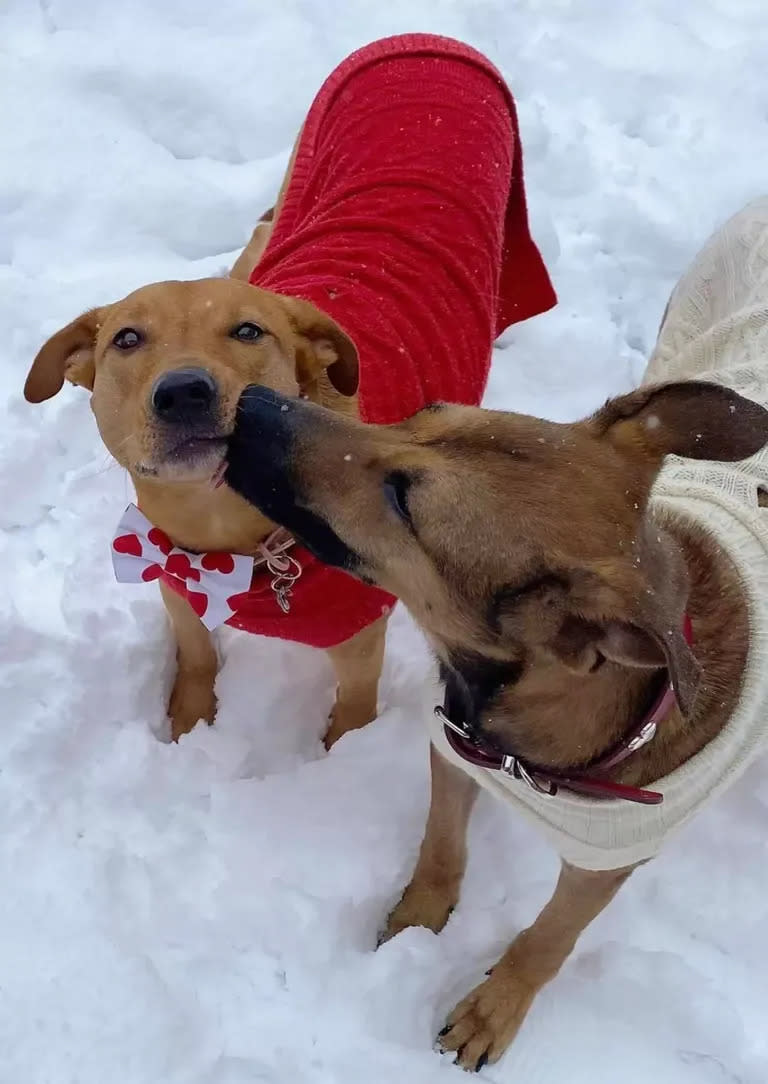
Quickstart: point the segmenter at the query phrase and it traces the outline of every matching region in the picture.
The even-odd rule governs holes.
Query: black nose
[[[183,368],[164,373],[156,382],[151,393],[151,403],[156,415],[166,422],[192,422],[201,418],[209,413],[217,395],[217,386],[212,376],[203,368]]]

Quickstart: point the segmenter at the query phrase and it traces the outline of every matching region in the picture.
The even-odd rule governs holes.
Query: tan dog
[[[156,283],[141,288],[120,301],[84,313],[48,340],[35,358],[25,385],[25,397],[36,404],[58,393],[65,379],[92,392],[91,404],[103,442],[117,461],[130,472],[143,513],[179,547],[196,552],[221,550],[251,555],[276,526],[230,490],[212,485],[221,467],[238,400],[245,386],[258,381],[289,395],[304,395],[344,414],[356,412],[357,354],[354,345],[334,321],[307,302],[280,296],[247,284],[247,278],[268,242],[273,214],[268,211],[228,278]],[[169,704],[173,740],[192,729],[200,719],[213,723],[216,707],[214,686],[218,665],[212,638],[184,598],[160,585],[178,643],[178,669]],[[362,727],[376,715],[377,689],[383,658],[386,618],[382,618],[349,640],[328,651],[339,684],[325,743],[328,747],[350,729]],[[290,164],[274,214],[278,213],[290,173]]]
[[[169,705],[174,739],[215,712],[216,653],[196,611],[212,629],[222,620],[253,631],[328,647],[339,681],[326,745],[375,716],[386,620],[394,599],[302,554],[289,584],[280,583],[270,560],[286,538],[261,545],[282,522],[279,514],[263,516],[226,488],[216,488],[240,393],[255,382],[290,397],[301,395],[340,414],[381,422],[400,420],[436,397],[477,404],[485,388],[493,342],[502,329],[553,306],[554,291],[528,227],[521,152],[514,100],[494,66],[467,45],[431,35],[406,35],[373,43],[349,57],[329,76],[307,113],[273,212],[265,214],[228,279],[155,284],[78,318],[47,342],[33,363],[24,391],[34,403],[55,395],[66,378],[91,390],[93,411],[106,446],[133,477],[140,509],[113,542],[113,557],[154,559],[144,570],[159,576],[178,642],[178,673]],[[225,578],[214,606],[214,588],[187,589],[205,571]],[[269,572],[255,573],[246,591],[248,556],[260,554]],[[254,448],[252,465],[264,460],[264,447]],[[236,566],[246,570],[242,578],[226,580]],[[115,565],[117,575],[131,582],[131,572]],[[291,602],[285,594],[300,577]],[[364,366],[358,381],[358,348]]]
[[[536,993],[558,973],[585,927],[601,912],[635,867],[654,855],[668,835],[735,779],[768,743],[768,686],[764,653],[768,621],[768,512],[762,510],[768,475],[768,411],[768,199],[735,219],[710,244],[676,292],[649,373],[653,378],[705,374],[708,381],[647,386],[614,400],[584,422],[562,425],[523,416],[452,406],[429,409],[398,425],[383,428],[331,420],[326,411],[302,402],[289,405],[257,388],[246,391],[229,455],[228,482],[257,505],[268,509],[273,492],[288,493],[321,548],[332,532],[346,567],[398,594],[426,632],[440,662],[442,686],[428,693],[433,797],[418,865],[382,939],[416,924],[440,931],[457,902],[466,861],[465,831],[479,783],[533,819],[556,844],[564,861],[555,894],[531,927],[520,933],[486,978],[450,1015],[439,1041],[471,1070],[499,1058],[521,1025]],[[262,473],[249,470],[250,447],[259,436],[281,451]],[[354,493],[339,496],[335,465],[343,451],[352,455]],[[284,522],[292,526],[291,504],[283,499]]]

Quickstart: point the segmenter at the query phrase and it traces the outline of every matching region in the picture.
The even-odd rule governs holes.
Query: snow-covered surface
[[[412,930],[374,953],[377,929],[410,873],[426,807],[426,741],[415,714],[424,648],[402,612],[392,622],[380,720],[323,755],[319,740],[333,688],[323,654],[231,634],[223,637],[219,722],[172,747],[159,741],[171,654],[159,597],[112,582],[106,540],[129,495],[128,483],[100,446],[85,395],[69,388],[42,409],[25,406],[19,393],[27,365],[43,338],[79,311],[162,277],[198,277],[224,268],[273,197],[302,114],[326,73],[352,48],[386,33],[422,28],[464,37],[497,61],[518,96],[535,230],[561,293],[557,311],[509,333],[496,357],[488,403],[573,418],[638,378],[673,280],[716,221],[768,187],[768,44],[764,0],[651,0],[633,5],[602,0],[393,0],[370,2],[204,0],[6,0],[0,9],[0,318],[4,331],[0,477],[0,715],[0,1084],[359,1084],[459,1080],[459,1072],[430,1048],[445,1013],[543,902],[556,874],[556,857],[523,825],[482,799],[472,827],[470,868],[461,905],[442,936]],[[484,1078],[542,1083],[764,1084],[768,1076],[767,784],[763,765],[632,880],[537,1003],[510,1054]]]

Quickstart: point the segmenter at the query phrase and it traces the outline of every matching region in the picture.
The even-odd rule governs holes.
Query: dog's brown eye
[[[408,503],[408,493],[411,482],[407,475],[399,470],[388,475],[385,479],[383,485],[384,494],[390,505],[397,514],[409,527],[413,526]]]
[[[114,337],[112,341],[114,346],[122,350],[129,350],[141,345],[143,338],[139,332],[132,328],[122,328]]]
[[[254,323],[250,322],[243,322],[235,327],[231,333],[232,337],[244,342],[252,342],[261,338],[264,333],[262,328]]]

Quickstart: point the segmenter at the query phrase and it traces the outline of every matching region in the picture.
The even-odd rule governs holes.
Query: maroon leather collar
[[[513,754],[504,754],[472,732],[466,724],[450,719],[442,705],[435,708],[435,714],[443,723],[445,737],[454,752],[468,762],[488,770],[500,771],[522,781],[539,793],[553,797],[561,789],[592,798],[622,800],[654,806],[663,802],[663,794],[610,781],[604,775],[649,743],[655,736],[659,724],[665,720],[676,703],[676,697],[671,681],[667,680],[651,708],[635,726],[613,747],[584,767],[568,771],[557,771],[535,765]],[[690,645],[693,639],[690,617],[684,616],[683,631],[686,641]]]

